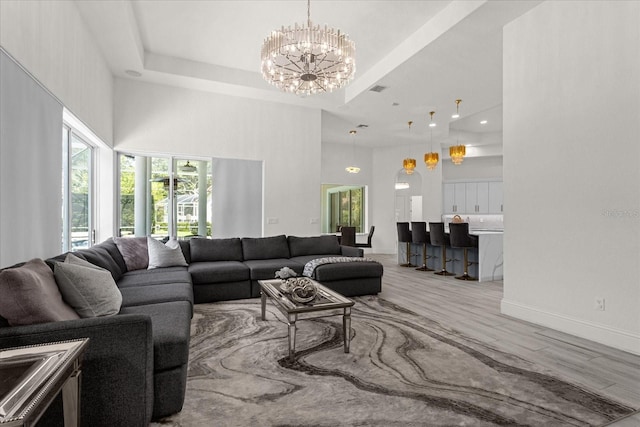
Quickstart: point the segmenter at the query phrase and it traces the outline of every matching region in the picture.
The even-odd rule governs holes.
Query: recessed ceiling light
[[[482,124],[483,125],[488,123],[487,120],[483,120],[479,122],[481,123],[479,124]]]
[[[135,77],[140,77],[143,75],[139,72],[134,70],[125,70],[125,73],[130,76]]]

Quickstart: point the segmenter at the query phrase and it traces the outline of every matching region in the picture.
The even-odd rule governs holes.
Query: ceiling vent
[[[365,124],[364,124],[360,124],[355,127],[360,128],[366,128],[370,126]]]
[[[387,89],[387,87],[386,86],[376,85],[369,90],[371,91],[380,93],[381,92]]]

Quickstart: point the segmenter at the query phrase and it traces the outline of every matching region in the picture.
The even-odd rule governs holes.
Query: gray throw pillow
[[[147,237],[114,237],[114,241],[124,260],[127,267],[127,271],[130,271],[142,269],[147,269],[149,260],[148,258]]]
[[[153,269],[163,267],[182,266],[186,266],[188,265],[185,259],[178,241],[174,240],[170,240],[165,244],[151,237],[147,237],[148,255],[149,261],[148,269]]]
[[[0,273],[0,315],[6,319],[11,326],[27,325],[59,321],[78,319],[78,314],[67,304],[63,300],[55,280],[53,272],[42,259],[32,259],[20,267],[4,269]]]
[[[72,254],[68,254],[64,263],[55,263],[54,275],[63,298],[82,318],[113,315],[119,313],[122,302],[122,296],[110,272],[77,257]]]

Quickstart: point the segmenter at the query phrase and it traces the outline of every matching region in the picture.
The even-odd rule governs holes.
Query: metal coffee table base
[[[345,354],[350,352],[351,331],[351,308],[354,302],[337,293],[317,284],[323,290],[325,297],[333,299],[330,303],[317,306],[312,305],[301,307],[294,307],[292,302],[282,295],[278,290],[273,287],[273,281],[258,281],[261,282],[261,317],[263,321],[266,320],[266,306],[267,296],[271,297],[275,305],[287,318],[288,330],[288,342],[289,358],[293,360],[295,351],[296,337],[296,323],[298,320],[298,314],[333,309],[343,309],[343,330],[344,350]]]

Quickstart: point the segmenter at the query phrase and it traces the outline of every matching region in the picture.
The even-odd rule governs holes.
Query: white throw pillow
[[[68,254],[64,262],[55,264],[54,271],[54,276],[63,298],[82,318],[104,316],[117,314],[120,310],[122,302],[122,296],[110,272],[72,254]]]
[[[169,240],[166,245],[159,241],[151,237],[147,237],[147,242],[149,258],[149,262],[148,269],[160,268],[161,267],[184,266],[188,265],[185,259],[179,244],[176,240]]]

